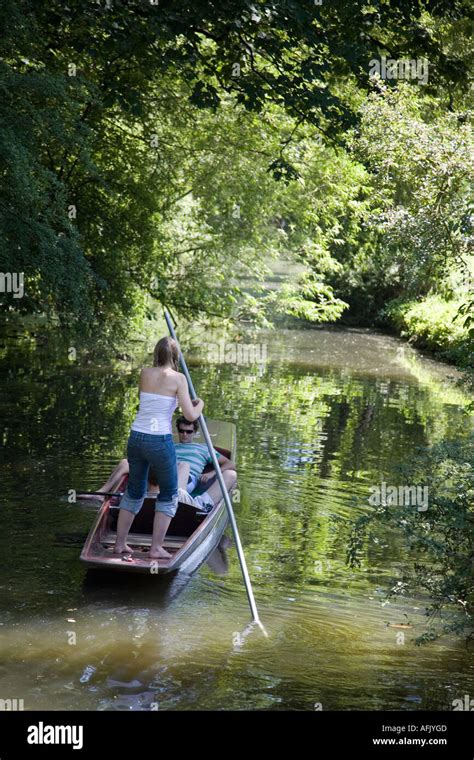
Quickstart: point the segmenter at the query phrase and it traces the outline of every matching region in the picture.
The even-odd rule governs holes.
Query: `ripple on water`
[[[440,384],[435,371],[424,365],[420,382],[397,341],[363,332],[309,331],[297,334],[285,331],[268,338],[270,362],[261,377],[252,367],[193,367],[193,375],[210,417],[233,419],[237,422],[240,499],[235,509],[259,610],[269,637],[247,630],[249,614],[234,546],[227,551],[228,568],[219,575],[204,565],[195,576],[156,583],[134,578],[89,577],[78,560],[81,544],[93,520],[95,507],[61,501],[70,490],[96,490],[124,454],[128,427],[136,406],[135,379],[121,372],[57,370],[33,355],[31,373],[1,385],[0,411],[7,422],[1,488],[3,528],[0,540],[2,579],[0,586],[0,692],[25,697],[25,708],[124,710],[177,709],[313,709],[318,702],[326,709],[448,709],[458,694],[472,693],[472,664],[463,646],[451,638],[419,649],[412,642],[425,628],[425,597],[386,601],[385,593],[412,565],[412,559],[398,533],[383,529],[367,546],[362,569],[350,569],[345,562],[348,536],[353,518],[368,511],[369,486],[397,477],[397,467],[409,460],[417,446],[444,436],[466,434],[466,417],[461,403],[449,396],[445,377]],[[408,621],[412,628],[393,628]]]

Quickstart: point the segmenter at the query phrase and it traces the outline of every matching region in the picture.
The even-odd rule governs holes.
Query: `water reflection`
[[[238,640],[250,618],[234,546],[222,544],[194,576],[150,577],[87,571],[77,558],[95,514],[95,506],[65,503],[60,497],[70,489],[94,491],[124,454],[129,424],[136,407],[136,370],[122,372],[74,367],[57,347],[4,340],[0,370],[0,410],[4,424],[1,469],[2,530],[0,534],[0,642],[2,653],[0,696],[24,697],[26,709],[297,709],[312,710],[317,701],[326,709],[449,709],[453,698],[473,690],[471,654],[455,638],[417,649],[412,642],[426,627],[424,595],[385,604],[385,589],[411,565],[413,556],[396,533],[388,529],[368,544],[366,570],[353,571],[344,564],[349,527],[354,516],[365,511],[371,484],[392,481],[417,446],[469,435],[471,427],[462,392],[449,380],[450,369],[421,358],[396,340],[364,331],[304,330],[266,334],[269,361],[262,370],[253,366],[201,365],[202,351],[196,347],[192,372],[199,393],[206,399],[208,416],[236,422],[240,497],[235,508],[259,610],[269,638],[253,633]],[[409,619],[404,645],[397,644],[397,626]]]
[[[170,573],[158,577],[154,575],[120,573],[104,570],[88,569],[85,574],[82,586],[84,597],[88,602],[110,604],[128,604],[132,598],[134,604],[151,604],[154,610],[165,608],[181,594],[193,576],[181,571]],[[232,543],[229,537],[224,534],[215,550],[210,554],[205,563],[215,576],[223,576],[228,572],[229,566],[228,549]],[[78,548],[82,547],[82,541]]]

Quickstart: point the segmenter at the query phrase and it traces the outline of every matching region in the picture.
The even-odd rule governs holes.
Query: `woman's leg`
[[[114,553],[120,554],[126,552],[134,551],[126,542],[131,525],[135,517],[135,513],[129,511],[125,509],[120,509],[117,525],[117,536],[114,548]]]
[[[150,558],[154,559],[171,557],[172,555],[164,549],[162,545],[172,517],[160,511],[155,511],[153,527],[153,532],[152,543],[150,551]]]
[[[150,558],[154,559],[163,558],[168,558],[172,556],[164,549],[162,545],[171,520],[177,510],[177,493],[178,483],[176,455],[171,435],[168,440],[157,442],[149,451],[149,460],[156,473],[160,489],[155,508],[156,512],[154,520],[152,542],[150,552]]]
[[[113,553],[131,552],[131,547],[126,542],[131,525],[135,516],[142,507],[147,488],[149,464],[142,452],[142,446],[143,434],[131,432],[127,449],[127,457],[129,464],[129,479],[126,491],[120,502],[120,509],[117,527],[117,537]]]

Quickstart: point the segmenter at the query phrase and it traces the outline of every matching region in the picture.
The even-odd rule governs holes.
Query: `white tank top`
[[[172,430],[172,415],[177,406],[177,400],[176,396],[171,397],[158,394],[141,391],[139,409],[131,427],[132,431],[160,435],[171,434]]]

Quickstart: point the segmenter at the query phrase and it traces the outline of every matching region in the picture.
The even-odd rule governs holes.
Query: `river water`
[[[256,709],[317,710],[450,710],[454,699],[474,693],[472,654],[463,641],[450,636],[420,647],[414,641],[427,629],[424,595],[387,600],[386,593],[415,561],[398,532],[386,528],[370,539],[361,567],[353,570],[344,562],[352,520],[370,510],[367,499],[372,484],[397,481],[397,467],[412,458],[417,447],[467,435],[471,429],[464,394],[454,383],[455,370],[425,358],[396,339],[365,330],[318,329],[265,331],[254,338],[266,359],[257,363],[209,363],[198,339],[189,355],[193,378],[209,417],[233,421],[237,427],[239,498],[235,509],[260,615],[268,635],[248,629],[249,613],[235,548],[222,546],[192,577],[112,577],[88,572],[78,559],[96,510],[91,504],[70,504],[64,498],[70,488],[95,490],[124,453],[129,425],[136,409],[138,364],[103,368],[58,358],[49,348],[13,331],[2,340],[0,408],[4,431],[1,456],[0,699],[23,699],[25,709],[150,710]]]

